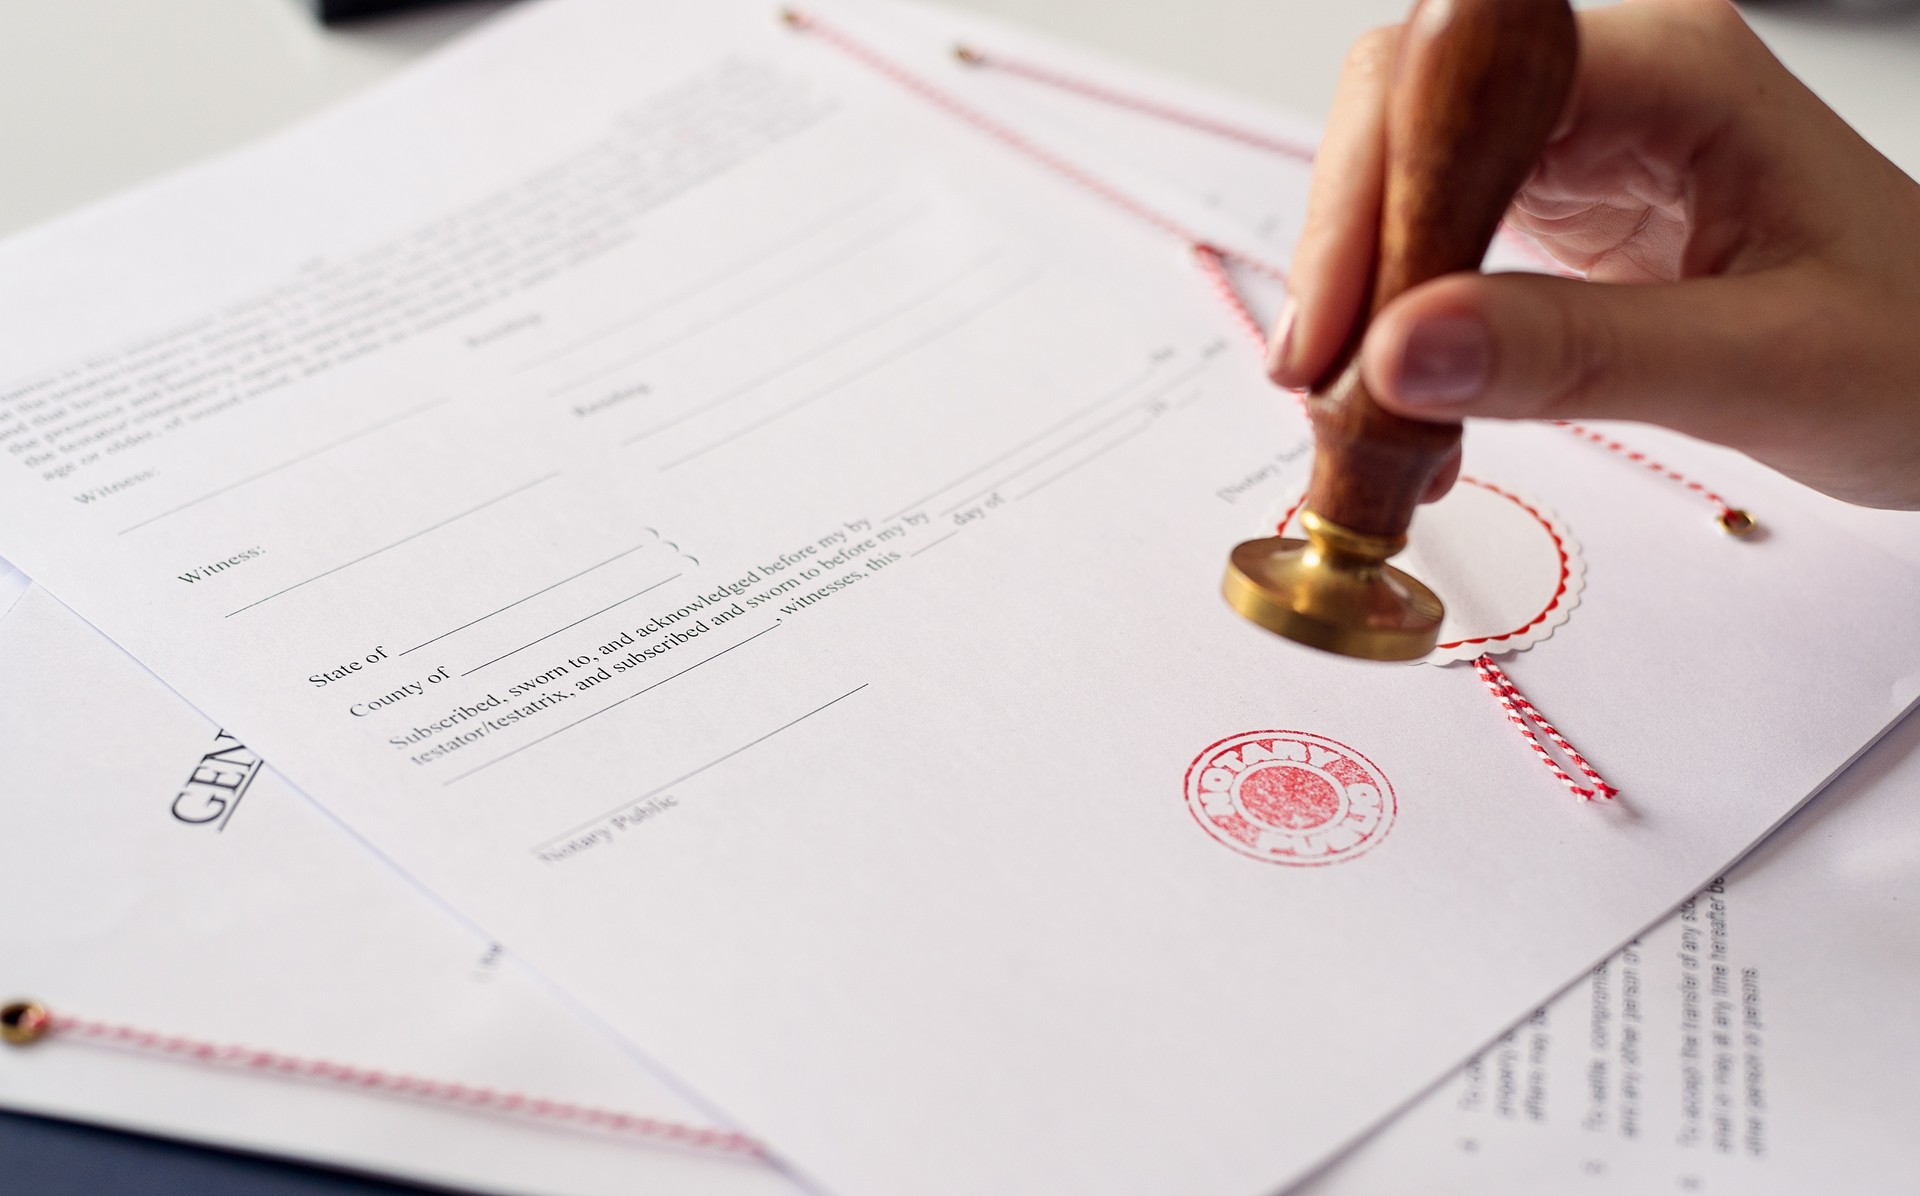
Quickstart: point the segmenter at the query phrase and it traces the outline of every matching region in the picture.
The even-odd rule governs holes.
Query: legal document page
[[[246,746],[205,721],[71,612],[40,591],[0,621],[0,811],[34,833],[5,840],[0,901],[38,916],[0,926],[8,984],[65,1012],[155,1029],[702,1125],[706,1111],[673,1094],[566,1002],[530,983],[504,951],[438,909],[292,790]],[[1904,1007],[1920,976],[1920,953],[1907,951],[1920,843],[1909,796],[1920,783],[1920,723],[1908,718],[1718,884],[1582,980],[1304,1190],[1315,1193],[1547,1191],[1577,1183],[1600,1191],[1803,1192],[1830,1186],[1863,1193],[1900,1191],[1915,1159],[1906,1129],[1920,1114],[1905,1069],[1920,1049]],[[799,1191],[759,1164],[246,1071],[92,1046],[52,1043],[32,1051],[0,1051],[0,1104],[491,1192],[614,1193],[645,1184],[698,1193]],[[76,859],[45,850],[50,841],[90,843]],[[103,742],[100,720],[122,729]]]
[[[1523,1023],[1305,1191],[1315,1196],[1384,1193],[1692,1192],[1788,1196],[1817,1191],[1890,1194],[1909,1191],[1920,1153],[1910,1130],[1920,1115],[1910,1078],[1920,1047],[1910,1005],[1920,979],[1913,910],[1920,897],[1920,829],[1912,798],[1920,786],[1920,721],[1909,718],[1734,870]]]
[[[1473,469],[1579,552],[1586,581],[1577,612],[1509,667],[1623,790],[1611,804],[1569,801],[1463,666],[1369,666],[1306,653],[1238,622],[1215,594],[1224,551],[1303,481],[1305,430],[1179,245],[753,6],[574,3],[523,10],[387,89],[275,141],[0,248],[7,454],[0,548],[413,875],[821,1185],[837,1190],[1265,1191],[1307,1170],[1695,888],[1829,778],[1915,698],[1914,635],[1900,615],[1911,567],[1847,537],[1756,469],[1701,453],[1722,487],[1766,497],[1769,538],[1749,545],[1695,533],[1680,496],[1551,429],[1476,429]],[[1872,646],[1832,637],[1832,597],[1798,583],[1847,570],[1849,619],[1882,630]],[[1434,579],[1473,594],[1473,557]]]
[[[0,920],[0,1000],[32,996],[60,1013],[175,1036],[504,1091],[688,1125],[713,1125],[709,1112],[651,1075],[636,1056],[521,971],[500,947],[456,920],[284,782],[244,741],[213,725],[42,589],[0,619],[0,817],[24,832],[0,837],[0,903],[31,915]],[[249,1069],[57,1038],[24,1049],[0,1048],[0,1105],[483,1192],[618,1196],[636,1191],[769,1196],[800,1191],[762,1161]]]

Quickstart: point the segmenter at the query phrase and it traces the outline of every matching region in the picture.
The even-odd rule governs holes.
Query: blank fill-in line
[[[971,308],[965,310],[943,324],[893,349],[794,402],[736,430],[684,456],[662,464],[662,472],[676,468],[766,427],[834,392],[920,350],[956,331],[1038,280],[1041,274],[1036,272],[1024,276]]]
[[[960,529],[956,529],[908,553],[912,557],[916,557],[922,553],[958,535]]]
[[[932,299],[988,264],[1000,254],[996,249],[976,260],[960,272],[825,341],[721,394],[622,441],[622,446],[631,446],[745,395],[807,363],[880,327]]]
[[[508,652],[460,674],[463,678],[499,662],[626,603],[681,577],[682,573],[675,573],[619,600]]]
[[[883,518],[882,522],[888,522],[987,470],[1052,434],[1102,407],[1131,390],[1150,377],[1159,367],[1154,364],[1124,384],[1108,391],[1095,401],[1040,431],[978,466],[914,500]]]
[[[1025,499],[1041,489],[1064,477],[1122,444],[1138,436],[1152,426],[1153,420],[1150,418],[1142,422],[1141,426],[1127,432],[1063,469],[1049,476],[1017,495],[1015,499]]]
[[[520,363],[512,372],[523,373],[566,355],[644,320],[765,262],[768,258],[805,242],[816,233],[869,206],[885,195],[887,191],[882,187],[870,191],[851,203],[796,229],[737,258],[719,271],[644,308],[572,342]]]
[[[120,530],[117,534],[123,535],[263,478],[339,447],[371,433],[382,430],[447,402],[448,397],[442,397],[313,449],[256,473],[247,476]]]
[[[1095,423],[982,489],[974,491],[942,511],[942,515],[948,515],[979,498],[996,490],[1025,473],[1084,442],[1087,438],[1136,412],[1135,406],[1128,406]]]
[[[430,645],[506,611],[512,608],[570,582],[650,545],[653,540],[623,551],[495,610],[396,654],[397,658]]]
[[[638,690],[580,718],[555,729],[474,768],[443,781],[443,787],[464,779],[565,732],[575,728],[590,720],[694,670],[712,662],[778,628],[782,624],[777,619],[774,624]]]
[[[887,226],[867,233],[855,244],[839,247],[827,256],[811,261],[799,271],[761,289],[754,297],[635,350],[601,367],[550,390],[549,397],[557,397],[622,370],[675,345],[682,343],[714,327],[730,322],[812,280],[853,258],[881,245],[887,238],[916,222],[926,211],[917,207]]]
[[[439,522],[325,571],[254,601],[223,616],[228,618],[329,576],[458,521],[477,512],[558,477],[560,472],[555,471],[488,500]]]
[[[666,783],[626,801],[596,816],[533,846],[529,851],[537,852],[601,821],[622,810],[666,791],[748,750],[867,688],[869,683],[862,684],[755,739],[732,750]]]
[[[1089,426],[1070,438],[984,488],[974,491],[942,511],[942,515],[949,514],[977,498],[1007,484],[1012,480],[1081,443],[1096,433],[1154,401],[1169,391],[1212,365],[1219,358],[1207,358],[1172,378],[1136,403],[1128,405],[1107,418]]]

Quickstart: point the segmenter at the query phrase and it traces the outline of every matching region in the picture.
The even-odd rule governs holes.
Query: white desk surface
[[[0,236],[21,229],[160,173],[261,136],[397,70],[412,59],[502,7],[507,0],[479,0],[328,30],[314,23],[299,0],[0,0]],[[1367,28],[1401,18],[1411,0],[948,0],[1040,28],[1154,67],[1206,81],[1316,117],[1324,115],[1345,46]],[[1791,1],[1749,6],[1748,15],[1789,66],[1908,172],[1920,178],[1920,10],[1876,18],[1844,15],[1833,7]]]

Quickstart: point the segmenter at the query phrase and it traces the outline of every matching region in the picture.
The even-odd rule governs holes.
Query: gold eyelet
[[[0,1041],[16,1046],[28,1045],[45,1036],[52,1026],[52,1015],[42,1004],[30,1001],[16,1001],[0,1007]]]

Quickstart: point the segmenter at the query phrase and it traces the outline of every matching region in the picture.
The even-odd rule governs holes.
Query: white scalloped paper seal
[[[1557,515],[1540,503],[1482,479],[1463,476],[1443,500],[1420,508],[1406,549],[1392,561],[1440,594],[1446,609],[1435,651],[1413,663],[1445,664],[1521,652],[1550,637],[1578,605],[1584,583],[1584,565],[1577,542]],[[1281,535],[1304,536],[1298,522],[1299,499],[1289,503],[1279,524]]]

